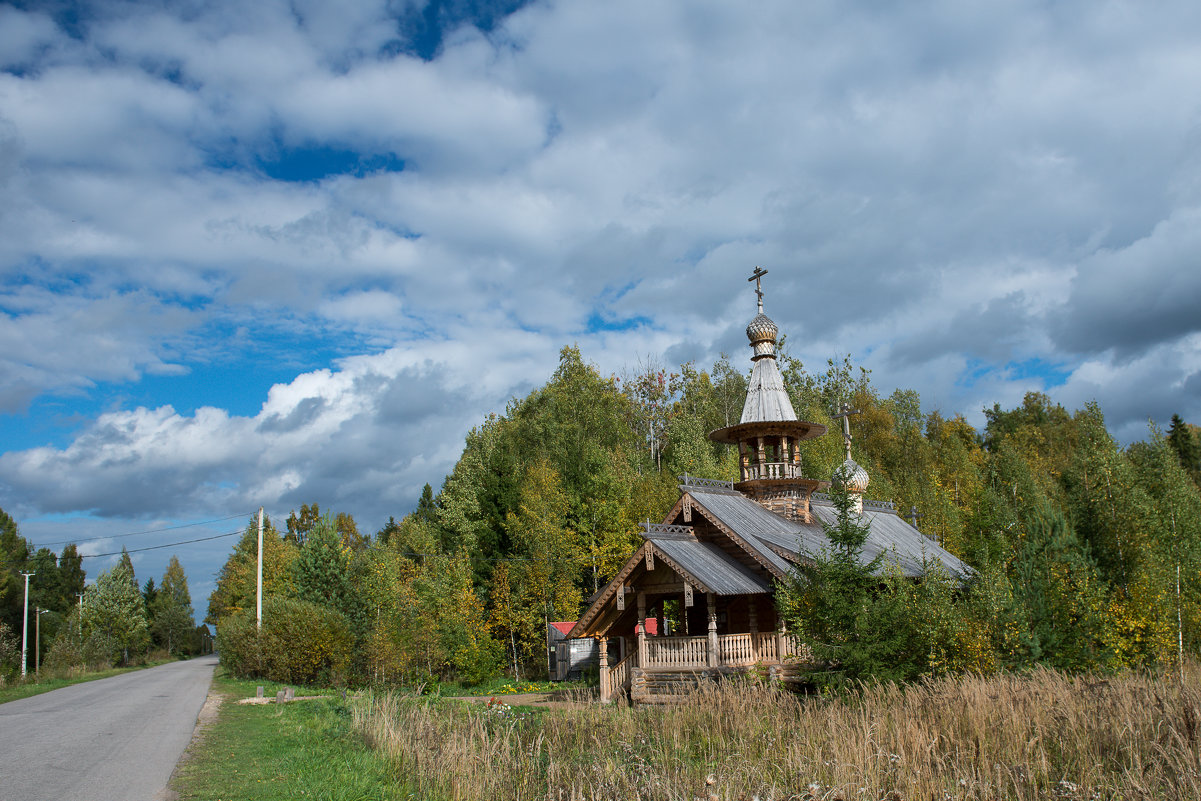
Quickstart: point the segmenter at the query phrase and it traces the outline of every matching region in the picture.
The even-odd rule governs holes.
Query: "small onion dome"
[[[759,313],[749,324],[746,330],[746,335],[752,344],[763,341],[775,341],[778,334],[778,328],[774,322],[763,313]]]
[[[862,495],[865,491],[869,483],[869,476],[865,469],[859,465],[852,459],[848,458],[835,472],[834,477],[835,482],[842,476],[847,477],[847,492],[856,493]]]

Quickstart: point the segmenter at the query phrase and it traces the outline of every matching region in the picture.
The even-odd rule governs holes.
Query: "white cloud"
[[[109,410],[66,445],[0,455],[1,503],[32,512],[94,510],[103,515],[187,514],[264,503],[283,509],[317,499],[368,518],[404,513],[424,482],[437,484],[457,456],[465,429],[551,375],[559,347],[576,341],[607,372],[662,353],[706,362],[724,350],[739,364],[746,354],[742,329],[754,306],[743,276],[756,263],[769,268],[767,309],[789,336],[790,350],[814,368],[847,351],[871,367],[880,388],[911,387],[946,413],[1017,403],[1025,391],[1046,389],[1069,406],[1097,398],[1122,437],[1138,437],[1146,415],[1200,418],[1197,270],[1192,268],[1201,180],[1194,85],[1200,12],[1190,4],[1150,9],[1113,4],[934,5],[863,9],[843,4],[764,3],[751,12],[722,3],[532,3],[486,35],[468,26],[448,37],[434,61],[396,53],[400,27],[383,2],[330,6],[309,1],[99,10],[73,39],[41,16],[0,8],[0,49],[22,68],[0,74],[0,309],[0,400],[11,410],[44,393],[87,392],[95,382],[134,382],[147,372],[241,357],[264,333],[343,353],[348,332],[369,352],[275,385],[254,417],[211,408],[183,415],[168,407]],[[404,171],[357,169],[298,183],[267,179],[264,173],[307,151],[402,159]],[[596,319],[630,329],[596,332]]]

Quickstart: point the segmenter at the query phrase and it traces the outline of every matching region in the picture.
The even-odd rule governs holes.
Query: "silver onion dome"
[[[837,468],[833,477],[835,481],[845,476],[847,483],[847,491],[861,495],[865,492],[870,480],[869,476],[865,469],[859,465],[851,458],[847,458],[841,466]]]
[[[759,313],[748,325],[746,330],[746,334],[752,345],[764,341],[775,341],[778,334],[778,328],[774,322],[763,313]]]

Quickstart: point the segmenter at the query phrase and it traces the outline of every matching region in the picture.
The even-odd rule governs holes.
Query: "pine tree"
[[[820,553],[811,555],[812,561],[801,566],[793,578],[782,583],[776,595],[781,614],[811,650],[816,661],[831,667],[831,672],[817,679],[822,682],[836,685],[878,672],[881,666],[875,662],[879,642],[873,642],[868,615],[881,580],[875,575],[883,565],[883,553],[864,562],[863,547],[870,533],[870,527],[856,511],[846,484],[848,477],[841,469],[835,476],[830,495],[837,514],[835,524],[822,524],[829,543]]]
[[[326,514],[309,531],[294,567],[296,598],[344,612],[351,595],[351,587],[348,579],[349,551],[343,544],[332,517]]]
[[[1167,438],[1168,443],[1176,454],[1183,468],[1196,478],[1196,474],[1201,470],[1201,444],[1190,426],[1184,422],[1180,415],[1174,414],[1171,419],[1171,424]]]
[[[140,654],[148,643],[148,625],[146,611],[142,595],[133,581],[127,565],[122,560],[112,569],[101,574],[92,589],[85,595],[83,613],[83,628],[88,635],[99,635],[105,643],[112,661],[129,662],[131,654]]]
[[[160,585],[151,604],[153,619],[151,629],[157,641],[161,645],[171,654],[190,651],[190,640],[195,626],[194,615],[185,573],[177,557],[173,555],[165,572]]]
[[[1062,669],[1079,670],[1111,663],[1113,656],[1106,652],[1103,633],[1106,587],[1086,546],[1082,544],[1061,513],[1044,503],[1035,507],[1028,522],[1026,540],[1014,565],[1014,600],[1025,620],[1025,648],[1029,659]]]

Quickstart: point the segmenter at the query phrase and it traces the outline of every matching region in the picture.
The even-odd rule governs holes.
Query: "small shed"
[[[599,648],[597,638],[589,637],[572,639],[566,636],[578,621],[549,622],[547,632],[547,641],[549,656],[550,679],[557,681],[579,680],[588,668],[599,665]],[[616,664],[624,657],[622,642],[610,640],[609,645],[609,664]],[[658,633],[656,621],[650,619],[647,623],[647,631],[653,635]]]

